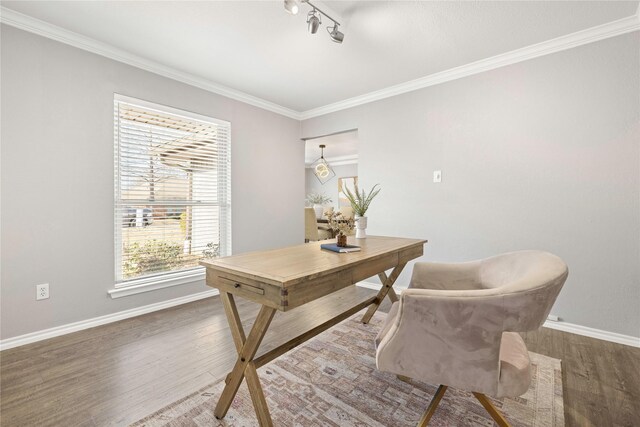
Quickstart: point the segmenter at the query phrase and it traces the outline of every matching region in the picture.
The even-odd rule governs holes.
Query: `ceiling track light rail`
[[[344,34],[338,30],[340,23],[324,12],[315,5],[310,0],[284,0],[284,7],[287,12],[294,15],[298,13],[300,3],[307,3],[313,8],[307,15],[307,20],[308,30],[311,34],[315,34],[321,24],[322,15],[333,22],[333,26],[326,27],[332,41],[338,43],[342,43],[344,39]]]

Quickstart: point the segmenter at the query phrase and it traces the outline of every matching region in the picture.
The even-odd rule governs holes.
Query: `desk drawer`
[[[265,295],[265,290],[260,286],[253,284],[246,283],[243,281],[232,278],[225,277],[220,275],[219,278],[222,282],[227,285],[233,286],[233,288],[242,291],[246,291],[254,293],[260,295]]]
[[[267,283],[259,282],[253,279],[218,270],[207,269],[207,285],[218,289],[222,292],[226,292],[273,308],[284,310],[286,304],[283,296],[281,287],[275,286]]]

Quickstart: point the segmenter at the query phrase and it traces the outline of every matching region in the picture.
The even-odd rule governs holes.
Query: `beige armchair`
[[[441,385],[418,425],[426,426],[448,386],[471,391],[500,426],[509,425],[484,394],[496,397],[516,397],[526,392],[531,381],[529,356],[524,342],[517,332],[537,330],[544,322],[568,275],[567,265],[557,256],[541,251],[519,251],[505,254],[482,260],[456,264],[415,263],[410,286],[393,305],[385,323],[376,340],[376,358],[378,369],[399,375]]]
[[[330,230],[326,227],[319,227],[316,217],[315,210],[310,207],[305,207],[305,242],[323,240],[331,238],[331,234]]]

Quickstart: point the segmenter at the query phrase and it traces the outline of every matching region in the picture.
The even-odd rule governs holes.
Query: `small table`
[[[394,303],[398,298],[392,287],[407,262],[423,255],[423,246],[427,240],[389,237],[370,236],[366,239],[350,239],[349,243],[361,246],[361,252],[339,254],[319,249],[321,242],[315,242],[273,250],[242,254],[200,262],[206,269],[206,285],[219,289],[233,340],[239,355],[231,372],[227,375],[225,387],[214,411],[215,416],[220,419],[225,416],[242,382],[245,378],[260,426],[273,426],[272,422],[257,372],[258,368],[368,306],[362,322],[367,324],[386,296]],[[256,357],[261,343],[276,311],[288,311],[368,278],[377,274],[383,285],[377,295],[359,303],[331,319],[298,336],[293,337],[283,344]],[[243,329],[235,302],[236,296],[248,299],[262,305],[248,336]],[[389,276],[384,271],[394,268]]]

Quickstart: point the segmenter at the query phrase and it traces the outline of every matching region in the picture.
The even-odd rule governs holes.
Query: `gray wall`
[[[106,292],[114,286],[113,171],[113,92],[229,121],[232,125],[232,173],[233,249],[235,253],[293,244],[303,241],[304,145],[299,139],[300,125],[297,121],[62,44],[3,25],[1,36],[1,121],[1,339],[7,338],[206,290],[204,283],[180,286],[112,300]],[[51,299],[35,302],[35,284],[50,282]],[[280,166],[270,171],[268,181],[260,175],[261,165],[270,160]]]
[[[303,234],[304,146],[299,139],[358,127],[360,145],[358,174],[364,187],[380,182],[384,189],[369,211],[369,232],[429,238],[424,260],[465,260],[523,248],[547,249],[563,257],[570,265],[571,275],[553,311],[568,322],[636,336],[640,336],[640,117],[639,33],[626,35],[306,121],[299,122],[3,25],[1,37],[1,243],[1,339],[206,290],[203,284],[186,285],[113,300],[106,294],[113,286],[113,136],[112,101],[114,92],[230,121],[232,125],[233,237],[234,253],[298,243]],[[266,158],[280,165],[266,181],[255,171]],[[35,302],[35,284],[51,283],[51,299]],[[433,169],[444,171],[441,185],[430,182]],[[401,285],[407,285],[411,267],[400,277]]]
[[[552,312],[567,322],[640,337],[640,74],[640,34],[636,32],[529,61],[304,121],[303,138],[357,128],[359,137],[359,176],[362,187],[381,182],[382,191],[370,208],[368,233],[429,238],[424,260],[453,261],[475,259],[507,251],[530,248],[546,249],[564,258],[570,267],[570,276]],[[432,171],[442,169],[442,184],[432,183]],[[411,269],[410,265],[401,276],[400,285],[407,285]]]
[[[327,206],[331,206],[338,207],[338,179],[342,177],[350,177],[358,175],[358,164],[350,164],[348,165],[332,166],[333,169],[336,175],[324,184],[324,185],[320,183],[313,173],[313,169],[309,168],[305,168],[305,191],[307,195],[312,192],[325,194],[330,197],[333,201],[332,203],[328,203]]]

